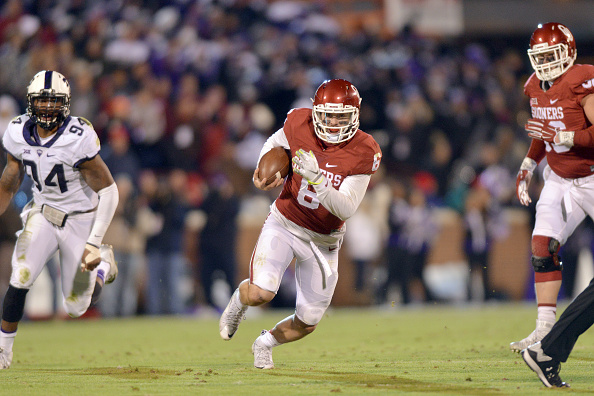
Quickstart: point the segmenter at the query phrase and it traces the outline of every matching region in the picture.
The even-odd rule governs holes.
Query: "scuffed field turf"
[[[313,334],[298,342],[275,348],[273,355],[276,369],[263,371],[254,368],[250,346],[263,327],[268,329],[292,312],[267,310],[260,315],[249,315],[231,341],[220,340],[218,333],[218,319],[211,317],[97,319],[21,323],[14,349],[13,367],[0,372],[0,394],[21,395],[302,395],[338,394],[369,395],[400,394],[505,395],[509,394],[540,395],[545,389],[536,376],[524,364],[520,356],[508,350],[509,342],[523,338],[533,330],[536,310],[533,304],[504,304],[483,306],[456,306],[440,305],[409,309],[331,309]],[[561,378],[571,384],[571,394],[594,394],[594,328],[581,337],[568,362],[562,366]]]

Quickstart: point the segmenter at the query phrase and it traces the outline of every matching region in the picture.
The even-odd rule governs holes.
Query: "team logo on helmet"
[[[559,30],[560,30],[566,35],[567,39],[569,42],[573,41],[573,36],[571,32],[570,32],[568,28],[562,25],[558,25]]]

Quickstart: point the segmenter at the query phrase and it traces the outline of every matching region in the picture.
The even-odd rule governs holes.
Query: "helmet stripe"
[[[52,79],[53,71],[46,71],[45,75],[44,88],[47,89],[51,89],[51,85]]]

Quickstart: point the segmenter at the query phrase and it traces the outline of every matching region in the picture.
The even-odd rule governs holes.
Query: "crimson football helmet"
[[[530,42],[530,48],[527,50],[530,61],[538,78],[543,81],[553,81],[567,71],[573,64],[577,56],[577,52],[574,37],[568,28],[564,24],[553,22],[543,24],[539,24],[537,29],[533,32]]]
[[[60,72],[44,70],[37,73],[32,79],[27,89],[27,113],[33,122],[46,130],[52,130],[63,123],[70,113],[70,105],[71,93],[69,83]]]
[[[361,98],[358,91],[354,85],[347,81],[342,79],[325,80],[318,88],[313,99],[313,124],[316,135],[322,140],[329,143],[336,144],[344,142],[352,138],[358,130],[359,124],[359,117]]]

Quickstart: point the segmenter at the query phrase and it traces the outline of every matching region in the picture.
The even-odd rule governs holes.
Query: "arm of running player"
[[[82,258],[82,269],[90,271],[94,269],[101,261],[99,249],[104,235],[111,222],[118,204],[119,198],[117,186],[108,168],[99,155],[96,155],[93,159],[83,162],[79,167],[82,177],[86,182],[99,196],[99,201],[95,218]]]
[[[528,152],[522,163],[519,171],[517,175],[516,188],[517,197],[522,205],[527,206],[532,202],[528,192],[529,187],[533,173],[537,166],[546,154],[546,147],[544,141],[537,139],[532,139]]]
[[[583,98],[581,103],[586,117],[592,126],[589,127],[580,132],[575,134],[574,139],[574,145],[584,147],[594,147],[594,94],[590,94]]]
[[[15,193],[17,192],[24,178],[24,167],[21,162],[7,152],[7,162],[1,177],[0,178],[0,214],[3,214],[6,210]]]
[[[326,177],[319,185],[312,185],[320,202],[326,209],[339,218],[344,221],[351,217],[355,213],[361,202],[366,192],[371,176],[366,174],[347,176],[342,183],[338,190],[333,187]]]
[[[260,160],[264,154],[271,150],[272,148],[280,146],[284,147],[285,149],[289,149],[289,144],[285,134],[283,128],[281,128],[272,135],[267,139],[262,148],[258,158],[257,164],[259,164]],[[268,185],[265,185],[265,180],[261,180],[259,177],[259,168],[256,168],[253,175],[253,182],[255,186],[259,189],[264,191],[268,191],[280,186],[284,183],[284,179],[279,179],[275,181]]]

